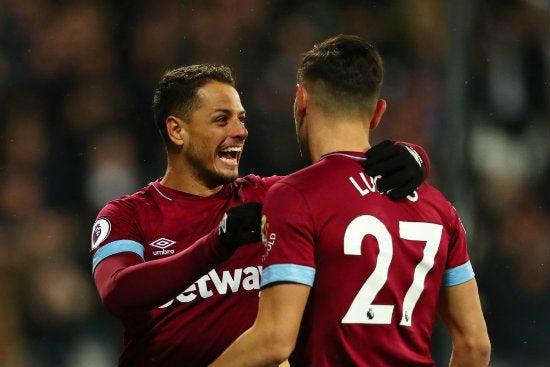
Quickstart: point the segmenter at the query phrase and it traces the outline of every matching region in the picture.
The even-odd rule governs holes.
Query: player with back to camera
[[[118,366],[144,367],[153,366],[207,366],[252,323],[256,314],[260,281],[262,246],[243,244],[260,242],[260,209],[267,190],[283,177],[275,176],[262,178],[254,175],[238,178],[238,167],[248,132],[245,126],[245,113],[229,67],[203,64],[186,66],[167,71],[163,76],[155,92],[153,105],[155,122],[166,144],[167,164],[165,175],[132,194],[109,202],[99,213],[93,227],[91,255],[93,259],[93,277],[102,301],[108,310],[123,322],[124,334],[123,348]],[[406,145],[385,142],[367,153],[373,158],[365,170],[381,175],[389,196],[397,199],[411,193],[427,175],[427,157],[420,147],[414,146],[424,157],[424,163],[418,164]]]
[[[311,165],[276,182],[266,196],[263,207],[262,230],[265,251],[258,313],[253,326],[234,342],[211,366],[275,366],[288,358],[291,366],[433,367],[431,340],[435,314],[439,312],[452,337],[451,367],[486,367],[489,361],[490,343],[481,307],[474,273],[468,256],[465,231],[455,209],[438,190],[425,183],[404,200],[394,201],[376,191],[376,179],[364,176],[361,163],[365,158],[363,152],[369,148],[369,132],[377,126],[386,108],[386,102],[379,97],[383,79],[383,67],[381,57],[373,46],[357,36],[340,35],[323,41],[305,54],[298,71],[294,113],[297,134],[302,155]]]

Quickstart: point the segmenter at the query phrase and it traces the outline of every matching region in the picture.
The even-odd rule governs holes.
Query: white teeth
[[[221,151],[224,152],[239,152],[243,149],[240,147],[231,147],[227,148]]]
[[[238,161],[238,157],[241,151],[242,151],[242,147],[229,147],[220,151],[221,154],[218,155],[219,159],[220,159],[225,162],[229,163],[233,165],[236,165]]]

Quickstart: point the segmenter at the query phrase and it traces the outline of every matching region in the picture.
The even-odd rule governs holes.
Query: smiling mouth
[[[230,147],[218,152],[218,157],[223,161],[227,163],[236,164],[237,164],[240,157],[242,151],[242,147]]]

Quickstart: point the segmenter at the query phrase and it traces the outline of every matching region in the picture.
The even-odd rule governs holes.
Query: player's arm
[[[480,302],[476,280],[473,278],[468,281],[458,285],[447,287],[442,287],[439,298],[438,307],[438,311],[443,321],[451,334],[452,342],[452,353],[449,367],[486,367],[489,363],[491,346]]]
[[[244,333],[215,361],[209,366],[213,367],[227,367],[278,366],[286,360],[294,349],[303,314],[311,288],[306,285],[295,283],[276,283],[272,285],[262,289],[259,304],[259,308],[256,320],[252,327]]]
[[[232,252],[224,250],[219,244],[216,231],[212,231],[212,233],[200,239],[187,249],[175,255],[161,259],[145,262],[141,256],[132,252],[122,252],[106,257],[96,267],[93,274],[95,283],[103,303],[112,314],[119,316],[126,313],[144,311],[161,305],[172,299],[216,265],[229,257]]]
[[[399,200],[411,194],[425,181],[429,174],[430,168],[430,161],[428,155],[422,147],[411,143],[388,140],[386,140],[368,149],[366,153],[367,160],[363,164],[365,171],[369,176],[373,177],[381,175],[381,177],[377,184],[378,191],[387,193],[391,200]]]
[[[138,312],[160,306],[175,297],[199,278],[218,264],[231,256],[238,246],[249,243],[259,242],[261,237],[260,228],[261,204],[250,202],[229,209],[217,228],[197,241],[185,250],[175,255],[157,260],[144,262],[142,255],[135,252],[125,251],[117,252],[117,243],[109,249],[110,244],[106,244],[102,253],[96,252],[94,256],[94,262],[98,262],[94,269],[94,280],[101,298],[108,310],[115,315],[119,315],[130,312]]]

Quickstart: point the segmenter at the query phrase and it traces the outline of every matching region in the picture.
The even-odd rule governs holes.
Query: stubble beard
[[[200,182],[202,182],[206,187],[211,188],[215,188],[232,182],[238,177],[238,173],[232,174],[224,174],[214,170],[214,166],[202,155],[197,153],[195,150],[191,150],[189,156],[188,154],[188,159],[195,174]]]

